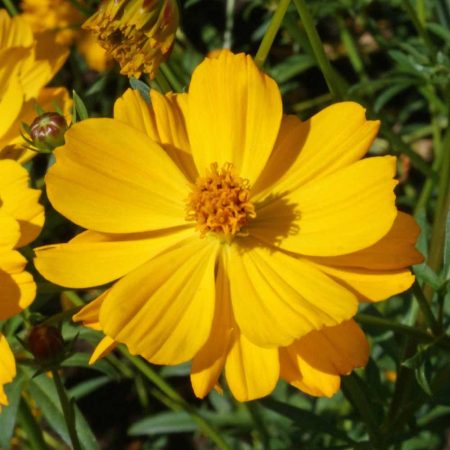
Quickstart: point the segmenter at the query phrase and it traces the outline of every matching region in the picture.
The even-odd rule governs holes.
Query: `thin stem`
[[[160,65],[160,70],[164,76],[171,88],[170,91],[181,92],[182,90],[182,86],[181,84],[176,77],[168,63],[164,63]]]
[[[416,280],[413,285],[412,289],[415,297],[419,305],[421,311],[426,322],[428,326],[431,330],[436,336],[440,334],[440,328],[433,314],[429,304],[420,286]]]
[[[20,424],[24,431],[29,443],[32,450],[47,450],[48,447],[43,437],[41,429],[39,425],[36,421],[30,409],[28,404],[24,398],[22,398],[19,405],[18,414],[18,420]]]
[[[435,62],[436,58],[437,50],[430,38],[426,29],[423,25],[416,13],[409,0],[402,0],[403,5],[405,9],[409,15],[413,24],[417,31],[417,32],[421,37],[428,49],[430,53],[432,61]]]
[[[233,41],[234,14],[235,4],[235,0],[226,0],[226,19],[224,35],[223,48],[231,49]]]
[[[288,8],[291,0],[280,0],[267,30],[263,38],[255,57],[255,61],[258,66],[262,67],[266,60],[279,29],[283,21],[283,19]]]
[[[330,91],[336,99],[342,99],[344,96],[344,92],[341,85],[340,80],[327,58],[321,41],[311,15],[304,0],[293,0],[301,19],[318,64],[321,70]]]
[[[363,325],[373,326],[379,328],[392,331],[399,334],[416,339],[422,342],[437,342],[435,344],[447,349],[450,349],[450,340],[447,336],[437,338],[423,330],[394,322],[383,318],[361,313],[356,316],[356,320]]]
[[[197,424],[201,431],[207,436],[222,450],[232,450],[216,429],[174,390],[150,365],[140,358],[129,354],[123,347],[119,347],[120,352],[149,380],[163,392],[168,398],[167,405],[175,410],[183,409],[190,414],[192,418]]]
[[[2,0],[2,2],[10,15],[13,16],[17,15],[19,13],[18,10],[12,0]]]
[[[74,409],[72,405],[69,400],[62,381],[60,376],[57,370],[53,369],[51,371],[53,380],[54,380],[56,388],[63,412],[72,445],[73,450],[81,450],[81,447],[76,430]]]
[[[155,80],[150,82],[150,84],[156,82],[159,88],[162,93],[166,93],[172,91],[172,87],[171,86],[160,67],[156,74],[155,79]]]
[[[357,46],[353,37],[351,33],[347,27],[345,22],[342,16],[338,15],[336,19],[338,24],[341,39],[345,47],[346,47],[348,56],[351,64],[354,70],[361,80],[367,80],[368,78],[366,71],[365,73],[364,65]]]

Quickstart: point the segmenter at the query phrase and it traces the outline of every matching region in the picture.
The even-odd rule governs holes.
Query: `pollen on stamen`
[[[243,234],[241,230],[250,220],[256,217],[255,209],[250,199],[250,185],[248,180],[237,176],[231,163],[225,163],[221,169],[217,163],[213,163],[207,175],[203,177],[198,177],[187,200],[187,209],[186,221],[196,221],[196,228],[202,236],[210,232],[222,235],[228,239],[236,235]]]

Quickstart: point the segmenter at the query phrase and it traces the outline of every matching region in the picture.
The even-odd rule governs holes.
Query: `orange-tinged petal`
[[[388,156],[370,158],[357,162],[326,177],[312,182],[285,196],[274,187],[273,200],[261,205],[256,205],[257,217],[249,226],[249,232],[260,240],[269,244],[275,243],[282,249],[300,254],[316,256],[334,256],[350,253],[369,247],[386,235],[391,228],[397,213],[395,206],[395,196],[393,190],[397,182],[393,178],[395,171],[395,158]]]
[[[279,136],[273,152],[262,177],[265,181],[266,186],[277,182],[277,191],[292,191],[309,182],[326,176],[361,159],[369,149],[379,129],[380,121],[367,121],[365,117],[365,109],[360,105],[353,102],[344,102],[334,104],[324,109],[305,122],[291,116],[290,120],[290,127],[281,128]],[[280,165],[284,170],[280,171]]]
[[[46,178],[49,199],[57,210],[74,222],[86,228],[101,232],[124,233],[155,230],[185,225],[185,202],[188,192],[187,180],[162,149],[145,135],[117,120],[105,119],[89,119],[73,125],[66,134],[66,144],[55,151],[56,163],[49,171]]]
[[[275,387],[279,377],[280,365],[279,366],[278,350],[275,348],[265,348],[257,346],[240,333],[236,332],[236,337],[226,360],[225,371],[228,386],[236,399],[240,401],[248,401],[260,398],[271,393]]]
[[[179,244],[174,248],[152,259],[123,278],[112,287],[100,310],[100,323],[104,333],[117,341],[126,344],[132,353],[141,355],[150,361],[159,364],[177,364],[191,359],[205,343],[210,333],[214,312],[214,268],[219,245],[217,241],[195,237]]]
[[[314,368],[305,361],[297,357],[295,353],[288,352],[286,348],[280,349],[280,377],[298,389],[312,396],[319,396],[331,397],[340,389],[340,376],[326,373]]]
[[[251,57],[243,54],[235,55],[225,50],[215,59],[206,58],[194,71],[189,89],[188,100],[187,128],[193,157],[200,176],[204,176],[212,163],[216,162],[221,166],[227,163],[233,163],[239,175],[250,180],[253,185],[268,160],[277,136],[282,116],[282,108],[280,92],[275,82],[256,67]]]
[[[0,300],[0,320],[4,320],[17,314],[27,307],[34,299],[36,292],[36,286],[31,275],[23,270],[26,264],[26,259],[16,251],[0,252]]]
[[[319,257],[311,258],[312,260],[321,264],[347,268],[350,267],[367,269],[377,271],[393,271],[405,268],[423,262],[423,256],[416,250],[415,245],[420,229],[412,216],[399,211],[389,232],[381,239],[371,246],[357,252],[333,257]]]
[[[0,208],[17,220],[20,227],[20,238],[15,247],[21,247],[33,241],[39,234],[42,228],[44,221],[44,207],[37,202],[40,196],[40,191],[28,188],[29,177],[28,172],[16,162],[11,160],[0,160],[0,180],[1,204]]]
[[[153,232],[134,235],[120,235],[106,234],[89,231],[84,232],[68,243],[40,247],[35,249],[36,256],[35,265],[38,271],[47,279],[56,284],[74,288],[97,286],[113,281],[125,275],[163,251],[194,234],[193,228],[181,228],[163,232]]]
[[[94,364],[100,359],[106,356],[117,347],[117,343],[113,339],[106,335],[99,343],[96,347],[89,360],[90,365]]]
[[[0,9],[0,47],[1,49],[13,47],[30,47],[33,43],[33,35],[30,27],[23,18],[18,15],[11,18],[5,9]]]
[[[216,293],[216,303],[214,317],[210,335],[207,341],[193,359],[190,378],[195,395],[200,398],[204,398],[217,383],[219,377],[223,369],[230,345],[232,341],[234,321],[232,316],[229,287],[229,283],[225,269],[222,262],[219,262],[217,270],[215,295]]]
[[[4,391],[4,385],[12,381],[16,374],[16,369],[15,362],[13,354],[5,337],[0,333],[0,356],[1,354],[0,363],[0,405],[8,405],[8,400]]]
[[[227,265],[231,286],[231,295],[234,315],[242,333],[256,344],[263,346],[287,346],[297,339],[315,329],[338,324],[354,315],[357,308],[357,300],[354,294],[317,269],[307,261],[287,255],[281,252],[258,246],[250,238],[244,238],[246,243],[254,243],[253,247],[243,248],[233,245],[229,247]]]

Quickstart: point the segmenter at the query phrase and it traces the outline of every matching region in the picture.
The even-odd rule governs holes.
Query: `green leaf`
[[[131,77],[129,81],[130,85],[133,89],[138,91],[147,103],[151,103],[150,96],[149,91],[150,93],[150,87],[145,83],[133,77]]]
[[[129,428],[128,433],[131,436],[146,435],[152,435],[173,433],[192,432],[197,429],[197,425],[192,419],[190,415],[183,411],[179,412],[165,412],[147,417],[135,423]]]
[[[419,280],[425,282],[431,286],[436,291],[441,289],[443,282],[440,278],[429,266],[424,263],[413,266],[414,272]]]
[[[87,395],[112,381],[111,379],[105,376],[97,377],[98,378],[89,379],[76,385],[68,391],[70,396],[77,400]]]
[[[52,379],[44,375],[41,375],[30,380],[29,390],[34,400],[39,407],[49,426],[63,439],[66,444],[70,445],[70,439],[56,389]],[[100,449],[94,435],[86,421],[77,407],[75,405],[75,412],[76,428],[81,445],[84,450],[98,450]]]
[[[0,449],[7,449],[11,448],[10,441],[12,437],[16,421],[23,385],[25,378],[22,373],[19,373],[11,384],[5,385],[5,391],[8,398],[9,405],[1,410],[0,417]]]
[[[444,248],[443,263],[444,261],[443,270],[443,274],[446,280],[450,280],[450,208],[447,215],[446,227],[445,238]]]
[[[84,120],[88,118],[89,116],[87,109],[84,103],[80,97],[78,95],[74,89],[72,93],[74,104],[74,108],[78,114],[78,116],[80,120]]]

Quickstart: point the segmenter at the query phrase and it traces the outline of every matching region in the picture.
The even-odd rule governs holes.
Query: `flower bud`
[[[64,342],[59,329],[53,326],[41,324],[34,327],[31,331],[28,337],[28,349],[39,363],[48,363],[57,360],[62,357],[64,350]]]
[[[30,135],[33,142],[37,148],[53,149],[64,144],[64,135],[68,127],[66,120],[63,116],[55,112],[46,112],[35,118],[30,127]]]
[[[139,78],[143,72],[148,74],[153,79],[160,64],[167,59],[172,48],[179,21],[178,5],[176,0],[107,0],[99,6],[99,10],[83,24],[83,28],[90,30],[95,34],[100,43],[106,50],[120,65],[122,74]]]

